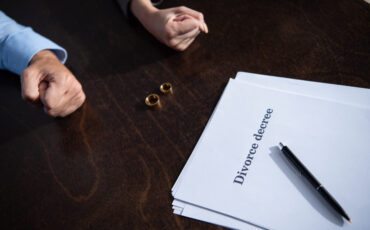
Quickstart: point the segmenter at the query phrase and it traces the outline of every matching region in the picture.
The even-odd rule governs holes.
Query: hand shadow
[[[343,226],[344,222],[342,217],[332,208],[324,198],[322,198],[312,185],[304,178],[298,172],[283,155],[280,150],[278,146],[275,146],[270,148],[271,153],[269,154],[270,156],[276,164],[282,171],[307,201],[311,206],[325,218],[334,224],[339,226]]]

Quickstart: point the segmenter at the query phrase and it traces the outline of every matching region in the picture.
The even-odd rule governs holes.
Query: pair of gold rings
[[[157,108],[161,107],[161,105],[160,98],[158,94],[153,93],[153,94],[148,95],[145,100],[145,104],[150,107],[153,108]],[[172,86],[170,83],[166,82],[166,83],[161,84],[159,90],[160,88],[161,93],[165,95],[172,94],[173,92]]]

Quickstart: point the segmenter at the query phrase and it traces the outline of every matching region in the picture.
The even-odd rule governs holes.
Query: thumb
[[[178,34],[185,34],[189,32],[195,30],[193,29],[199,28],[199,21],[191,17],[190,17],[183,20],[174,20]]]
[[[44,100],[47,88],[48,88],[48,83],[44,81],[41,81],[41,82],[39,86],[39,95],[40,99],[44,104]]]
[[[22,72],[21,77],[22,96],[24,100],[27,100],[33,102],[38,100],[39,98],[39,89],[40,77],[40,73],[38,70],[29,67]]]

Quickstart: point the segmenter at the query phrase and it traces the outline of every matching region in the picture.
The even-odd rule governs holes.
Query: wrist
[[[138,20],[143,24],[147,24],[150,20],[151,16],[157,12],[158,10],[152,3],[150,0],[131,0],[131,4],[130,7],[131,11]]]
[[[59,60],[53,52],[49,50],[42,50],[38,52],[32,57],[32,58],[29,63],[29,65],[31,65],[42,60],[47,60],[45,59],[52,60],[54,59]]]

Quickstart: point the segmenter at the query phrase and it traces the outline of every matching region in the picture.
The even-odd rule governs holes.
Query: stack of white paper
[[[231,78],[226,88],[193,152],[172,189],[174,213],[180,215],[236,229],[370,229],[370,181],[368,177],[370,173],[370,90],[366,89],[259,75],[248,73],[238,73],[235,80]],[[281,154],[277,146],[279,142],[285,143],[334,197],[352,219],[354,223],[348,223],[332,209],[290,165]]]

